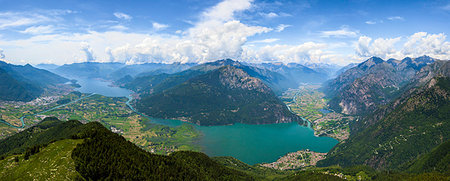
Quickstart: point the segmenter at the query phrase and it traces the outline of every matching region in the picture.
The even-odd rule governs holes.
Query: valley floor
[[[349,116],[334,112],[327,108],[327,101],[324,97],[325,95],[319,91],[320,85],[305,85],[295,89],[290,89],[283,94],[281,98],[284,102],[289,107],[292,112],[308,120],[312,123],[311,126],[316,136],[325,136],[335,138],[341,142],[349,138],[349,122],[357,118],[353,116]],[[276,162],[261,164],[261,166],[283,170],[290,169],[297,169],[310,166],[315,166],[318,161],[326,158],[326,153],[320,153],[307,150],[299,150],[299,151],[286,154],[286,155],[278,159]]]
[[[134,112],[128,108],[126,104],[127,98],[121,97],[108,97],[100,95],[93,95],[93,96],[83,99],[71,104],[34,116],[28,116],[24,120],[27,127],[36,124],[46,117],[53,116],[61,120],[68,120],[75,119],[84,122],[96,121],[101,123],[110,130],[121,135],[142,148],[153,153],[168,154],[175,151],[186,150],[200,151],[200,147],[195,143],[202,134],[191,125],[185,124],[175,127],[170,127],[151,123],[148,119]],[[312,126],[317,136],[327,136],[335,138],[340,141],[347,139],[349,134],[348,122],[356,118],[351,116],[347,116],[326,110],[326,100],[324,98],[324,94],[318,91],[319,86],[313,85],[303,86],[298,89],[291,89],[283,94],[282,99],[292,112],[307,119],[312,122]],[[88,95],[76,92],[72,92],[61,96],[53,96],[41,97],[33,101],[27,103],[17,102],[1,102],[0,109],[1,118],[12,125],[21,126],[20,117],[27,115],[31,115],[72,101]],[[283,170],[290,169],[296,169],[309,166],[314,166],[317,161],[325,158],[326,153],[317,153],[307,150],[301,150],[297,152],[289,153],[273,163],[262,164],[262,166]],[[0,124],[0,139],[16,133],[21,130],[8,126],[4,124]]]

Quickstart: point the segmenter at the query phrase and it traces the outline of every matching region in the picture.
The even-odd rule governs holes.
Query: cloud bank
[[[392,58],[401,59],[405,57],[416,57],[426,55],[436,58],[446,60],[450,60],[450,42],[446,41],[446,35],[442,33],[438,34],[429,34],[425,32],[418,32],[406,38],[399,37],[395,38],[386,38],[388,39],[379,38],[372,41],[372,38],[365,36],[361,36],[356,44],[355,49],[357,55],[363,58],[374,56],[380,57],[385,59]],[[400,43],[403,39],[404,43]]]
[[[130,32],[132,27],[128,21],[135,20],[130,15],[119,12],[113,14],[114,21],[103,32],[91,30],[78,33],[61,32],[61,27],[52,26],[45,23],[58,21],[61,14],[74,13],[66,11],[45,12],[41,14],[31,13],[16,13],[12,12],[0,13],[0,29],[14,27],[18,33],[27,37],[20,39],[7,39],[0,37],[0,47],[8,51],[8,58],[13,58],[15,62],[25,62],[34,63],[51,62],[60,64],[89,61],[107,62],[111,61],[132,64],[138,63],[155,62],[169,63],[176,62],[186,63],[191,62],[202,63],[227,58],[250,62],[319,63],[335,63],[343,65],[350,62],[359,62],[371,56],[378,56],[385,59],[390,58],[402,59],[406,56],[415,57],[425,55],[441,59],[450,59],[450,46],[445,34],[430,34],[426,32],[419,32],[406,37],[376,38],[365,36],[357,30],[344,25],[339,28],[323,31],[317,31],[310,33],[318,38],[313,41],[309,39],[305,42],[287,41],[291,44],[284,44],[282,32],[292,25],[284,24],[272,24],[272,27],[260,26],[256,23],[238,19],[244,12],[255,12],[253,0],[224,0],[216,5],[200,12],[195,22],[190,22],[191,26],[187,29],[179,30],[172,34],[166,34],[173,26],[156,22],[149,20],[150,27],[148,33],[143,32],[137,33]],[[370,24],[383,22],[374,20],[365,22]],[[391,17],[392,20],[403,20],[399,17]],[[287,38],[296,39],[295,34]],[[279,15],[283,13],[273,13]]]

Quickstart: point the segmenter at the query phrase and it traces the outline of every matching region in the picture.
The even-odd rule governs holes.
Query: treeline
[[[53,141],[69,138],[74,134],[81,131],[83,128],[83,124],[78,121],[73,120],[65,122],[60,121],[56,118],[48,117],[38,124],[25,130],[21,132],[4,139],[0,141],[0,156],[4,155],[17,154],[25,152],[27,148],[32,147],[36,145],[45,145]]]

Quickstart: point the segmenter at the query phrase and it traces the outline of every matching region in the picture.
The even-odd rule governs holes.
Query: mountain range
[[[279,171],[255,165],[248,165],[231,157],[215,157],[211,158],[200,152],[180,151],[167,155],[157,155],[145,151],[121,136],[110,131],[97,122],[83,124],[75,120],[63,122],[55,118],[48,117],[36,125],[5,139],[0,142],[0,172],[3,180],[25,180],[36,179],[40,180],[51,178],[55,180],[101,180],[105,179],[118,180],[245,180],[346,180],[341,176],[334,173],[338,172],[358,178],[381,180],[387,180],[410,179],[414,180],[445,179],[445,175],[437,173],[424,173],[418,174],[387,172],[378,172],[362,166],[344,168],[340,167],[314,168],[309,170],[289,171]],[[448,143],[441,146],[414,162],[412,169],[430,169],[439,168],[444,169],[447,162],[439,160],[448,147]]]
[[[440,163],[438,159],[448,159],[450,149],[443,150],[439,147],[447,147],[450,133],[450,96],[450,62],[432,59],[428,57],[420,57],[415,59],[407,58],[400,61],[392,60],[384,61],[377,58],[372,58],[345,72],[331,83],[341,83],[351,89],[338,89],[338,95],[347,95],[340,97],[341,105],[344,105],[342,111],[353,110],[348,113],[361,114],[361,119],[351,124],[352,133],[349,139],[340,143],[331,150],[325,160],[319,162],[317,166],[326,166],[338,164],[342,166],[348,166],[364,164],[377,169],[396,170],[422,171],[427,169],[418,169],[417,166],[439,169],[443,172],[449,173],[448,163]],[[369,96],[385,96],[383,102],[372,102],[368,105],[365,101],[372,101]],[[345,105],[354,105],[359,103],[363,102],[362,106],[355,106],[356,109],[345,109]],[[391,86],[398,86],[392,91],[382,91],[376,90]],[[441,150],[441,152],[435,154],[432,159],[422,157],[429,157],[433,150]],[[363,99],[356,99],[350,95],[358,96]],[[432,162],[427,166],[422,162]],[[361,78],[350,78],[356,75]],[[367,110],[373,110],[368,114]],[[347,81],[353,79],[353,82]]]
[[[45,90],[45,89],[55,85],[65,83],[70,80],[50,72],[49,71],[36,68],[28,64],[23,66],[9,64],[5,62],[0,61],[0,100],[15,101],[29,101],[41,95]]]
[[[413,58],[406,58],[402,60],[396,60],[392,59],[385,61],[377,57],[373,57],[361,63],[355,67],[349,69],[341,74],[336,78],[331,80],[326,83],[323,89],[327,96],[331,99],[329,104],[331,108],[338,112],[355,115],[356,113],[361,115],[375,110],[378,106],[387,104],[401,94],[403,90],[399,89],[410,82],[410,81],[421,68],[435,61],[433,59],[424,55],[423,57]]]
[[[152,116],[164,118],[175,118],[184,120],[201,125],[224,125],[237,123],[260,124],[288,122],[298,122],[303,124],[303,120],[290,112],[284,104],[278,98],[273,90],[282,90],[287,89],[288,80],[280,74],[264,69],[244,65],[239,62],[228,59],[199,65],[178,73],[172,74],[162,74],[151,76],[140,77],[127,84],[126,87],[132,89],[140,94],[140,98],[136,102],[136,106],[138,110]]]
[[[237,122],[249,124],[264,124],[273,123],[300,122],[304,124],[302,119],[290,112],[287,108],[276,96],[270,88],[259,79],[251,76],[242,69],[230,65],[226,65],[214,70],[192,78],[167,90],[144,97],[137,102],[137,108],[148,115],[165,118],[175,118],[195,123],[199,125],[222,125],[233,124]]]

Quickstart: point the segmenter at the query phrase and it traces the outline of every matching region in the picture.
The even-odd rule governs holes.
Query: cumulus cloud
[[[360,33],[357,31],[353,31],[348,28],[349,27],[344,26],[339,29],[340,30],[323,31],[320,32],[321,37],[336,37],[340,38],[349,37],[355,37]]]
[[[238,12],[249,9],[253,0],[224,0],[215,6],[204,12],[203,13],[202,18],[203,16],[204,21],[227,21],[233,19],[235,13]]]
[[[81,51],[85,54],[85,58],[87,59],[84,59],[88,62],[90,62],[94,60],[95,60],[92,48],[90,46],[87,42],[82,42],[81,45]]]
[[[400,41],[400,37],[394,38],[386,38],[388,39],[379,38],[372,41],[372,38],[364,36],[361,36],[358,41],[358,42],[356,49],[356,54],[362,57],[378,56],[376,57],[387,58],[396,57],[399,55],[396,55],[397,51],[395,48],[395,44]]]
[[[34,34],[32,35],[41,34],[46,34],[54,32],[55,29],[53,25],[48,25],[46,26],[43,25],[39,26],[35,26],[29,27],[22,31],[20,31],[21,33],[28,34]]]
[[[255,26],[249,26],[242,23],[234,18],[235,13],[246,10],[251,7],[251,1],[233,0],[226,0],[202,13],[199,22],[195,23],[193,27],[186,30],[178,35],[148,35],[142,42],[135,45],[129,44],[113,49],[111,52],[115,59],[122,59],[129,63],[138,63],[151,61],[156,62],[205,62],[225,58],[231,58],[238,59],[242,53],[242,47],[247,41],[248,37],[273,30],[267,27]],[[166,26],[159,26],[160,29]]]
[[[284,29],[293,26],[291,25],[281,24],[276,27],[276,32],[280,32],[284,30]]]
[[[169,27],[169,25],[157,23],[158,22],[153,22],[155,23],[152,23],[153,28],[158,31],[161,30],[165,29]]]
[[[405,40],[400,37],[394,38],[386,38],[388,39],[379,38],[372,41],[372,38],[365,36],[361,36],[358,41],[355,48],[356,54],[361,57],[367,58],[368,57],[375,56],[380,57],[385,59],[392,58],[401,59],[405,57],[416,57],[426,55],[436,58],[441,59],[450,59],[450,43],[446,41],[446,37],[444,33],[438,34],[429,34],[425,32],[418,32],[406,38]],[[406,41],[402,44],[399,42],[403,40]]]
[[[446,41],[446,35],[442,33],[438,34],[429,34],[425,32],[418,32],[409,37],[404,46],[401,53],[406,56],[415,57],[425,55],[440,59],[444,59],[449,60],[450,58],[450,42]]]
[[[129,15],[121,12],[116,12],[113,14],[116,18],[120,19],[125,20],[130,20],[133,18]]]
[[[296,45],[268,45],[256,50],[248,48],[245,49],[242,56],[243,60],[251,62],[274,62],[272,61],[287,63],[293,63],[291,62],[300,63],[304,63],[308,62],[311,63],[315,63],[322,62],[326,60],[330,60],[333,56],[333,54],[331,51],[327,51],[328,45],[324,43],[307,42],[302,44]]]

